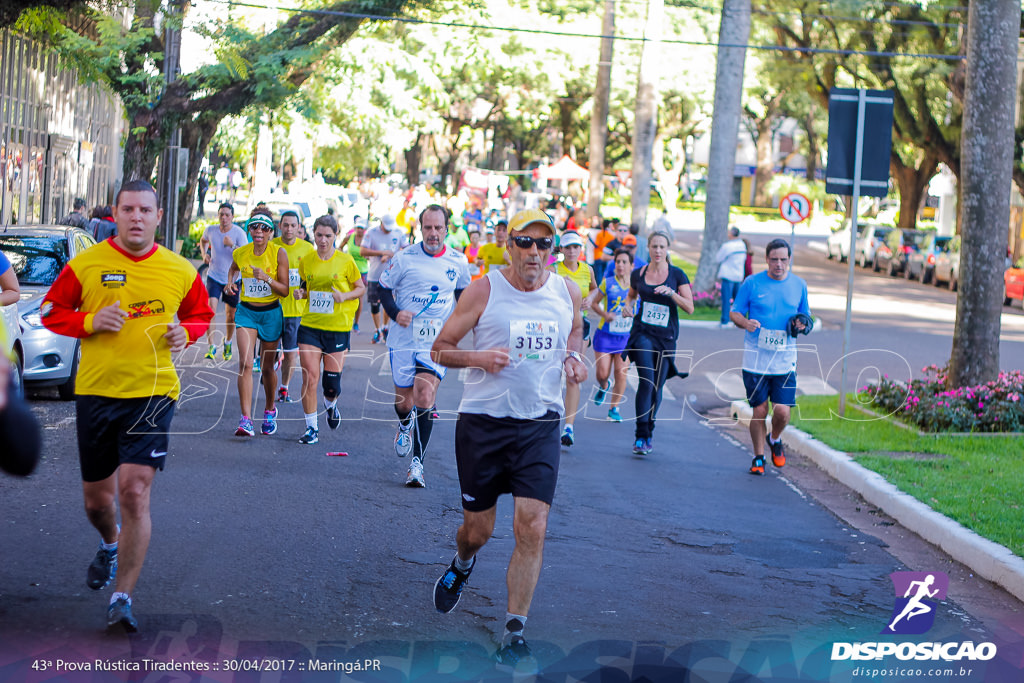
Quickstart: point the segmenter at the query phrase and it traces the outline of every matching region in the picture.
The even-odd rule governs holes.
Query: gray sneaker
[[[108,631],[115,631],[122,628],[125,633],[136,633],[138,630],[138,623],[132,614],[130,602],[123,598],[119,598],[108,606],[107,617],[107,625]]]
[[[422,463],[419,457],[412,457],[407,473],[407,479],[405,485],[408,487],[421,488],[425,488],[425,484]]]
[[[408,427],[403,427],[400,425],[396,435],[394,444],[396,454],[400,457],[406,457],[413,451],[413,436],[412,434],[413,424],[411,420]]]

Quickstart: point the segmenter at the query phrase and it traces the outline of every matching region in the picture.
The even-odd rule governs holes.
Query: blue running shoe
[[[435,608],[442,613],[450,613],[458,603],[463,589],[475,565],[475,556],[472,564],[467,571],[463,572],[455,568],[455,559],[437,581],[434,588],[433,598]]]
[[[136,633],[138,630],[138,623],[132,614],[130,603],[123,598],[119,598],[108,606],[107,617],[107,625],[108,631],[115,631],[122,628],[125,633]]]
[[[521,674],[537,674],[538,665],[528,645],[521,636],[514,636],[509,643],[497,651],[494,656],[498,667]]]
[[[253,423],[251,418],[243,416],[240,419],[239,425],[235,433],[236,436],[254,436],[255,432]]]
[[[109,550],[104,549],[101,545],[87,571],[87,584],[91,589],[96,590],[102,589],[108,585],[116,578],[117,566],[117,549]]]
[[[599,385],[594,397],[594,405],[599,406],[603,404],[607,395],[608,386],[601,386]]]
[[[612,407],[608,412],[608,420],[615,422],[621,422],[622,418],[620,413],[618,407]]]
[[[261,433],[264,435],[271,435],[277,432],[277,421],[278,411],[276,407],[271,411],[264,411],[264,419],[261,428]]]

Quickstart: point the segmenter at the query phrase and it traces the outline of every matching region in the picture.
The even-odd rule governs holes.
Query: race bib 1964
[[[784,330],[773,330],[760,328],[758,335],[758,348],[771,351],[777,351],[785,349],[787,345],[787,332]]]
[[[550,359],[555,351],[556,344],[558,337],[558,325],[556,321],[538,321],[512,320],[510,324],[510,355],[513,363],[526,360],[531,361],[545,361]]]

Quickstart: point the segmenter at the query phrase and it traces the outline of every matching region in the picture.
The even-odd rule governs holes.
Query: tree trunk
[[[926,152],[924,159],[915,167],[905,165],[894,152],[891,161],[891,172],[896,182],[900,198],[900,210],[897,227],[912,229],[916,227],[918,211],[921,207],[930,181],[937,171],[938,167],[937,157],[932,153]]]
[[[1012,178],[1017,48],[1021,22],[1020,3],[1006,0],[976,0],[969,5],[967,33],[967,70],[961,144],[961,171],[963,194],[961,206],[962,242],[956,319],[948,375],[950,386],[957,387],[976,385],[995,380],[999,371],[1000,316],[1002,307],[1006,228],[1009,222],[1009,189]]]
[[[812,101],[809,113],[804,120],[803,128],[807,137],[808,150],[806,160],[806,173],[805,177],[808,182],[813,182],[816,180],[817,162],[819,155],[819,149],[818,138],[814,130],[814,124],[817,106]]]
[[[649,0],[647,10],[636,98],[633,146],[631,209],[631,223],[640,226],[640,239],[647,234],[647,215],[650,203],[653,146],[656,136],[658,104],[657,71],[660,53],[660,41],[664,11],[664,0]]]
[[[705,225],[701,256],[693,290],[704,293],[713,289],[717,273],[717,265],[714,258],[727,233],[732,192],[738,131],[740,117],[746,47],[727,47],[723,45],[745,46],[749,39],[751,19],[751,0],[725,0],[722,10],[717,64],[715,93],[705,211]]]
[[[202,115],[194,124],[182,126],[181,146],[189,150],[188,173],[186,187],[179,197],[178,218],[176,234],[182,239],[186,238],[192,218],[193,207],[199,175],[203,160],[207,154],[211,143],[223,116],[219,114]],[[215,184],[211,184],[211,190],[215,188]]]
[[[420,170],[422,151],[422,142],[423,134],[418,132],[414,142],[409,149],[404,151],[404,156],[406,163],[406,177],[410,188],[414,187],[419,184]]]
[[[602,36],[597,78],[591,120],[589,154],[589,167],[590,175],[588,187],[587,214],[588,218],[598,215],[603,197],[604,187],[605,152],[608,130],[607,122],[609,106],[611,72],[615,24],[615,0],[604,0],[604,13],[602,21]]]
[[[774,120],[774,112],[768,111],[764,118],[757,121],[757,140],[756,149],[757,157],[755,171],[755,197],[754,202],[756,207],[766,207],[770,206],[769,186],[774,175],[774,164],[772,138],[772,127]]]

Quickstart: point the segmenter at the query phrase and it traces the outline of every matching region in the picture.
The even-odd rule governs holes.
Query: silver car
[[[43,326],[40,314],[40,306],[50,287],[69,260],[95,244],[93,237],[82,229],[59,225],[44,226],[14,226],[0,230],[0,249],[11,262],[21,287],[21,298],[17,305],[22,327],[22,341],[24,352],[24,381],[27,389],[56,386],[61,399],[70,400],[75,396],[75,382],[80,354],[79,339],[55,334]]]

